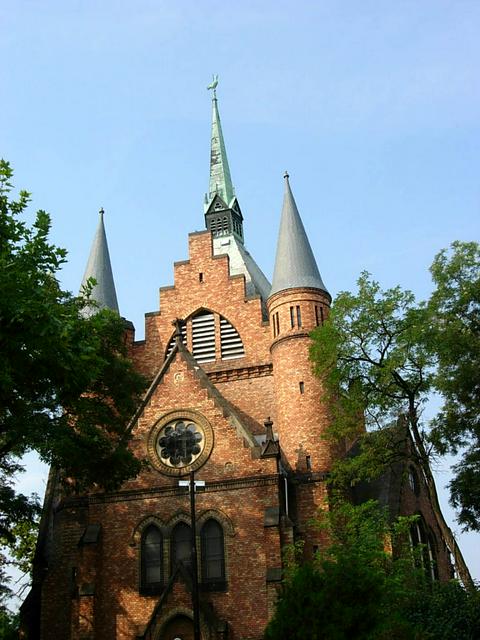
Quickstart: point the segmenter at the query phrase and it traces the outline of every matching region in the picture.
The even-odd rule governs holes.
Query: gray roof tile
[[[84,275],[82,281],[82,287],[86,284],[87,280],[92,277],[95,278],[97,284],[93,287],[92,294],[92,298],[97,304],[99,308],[109,308],[119,313],[118,305],[107,241],[103,219],[103,209],[101,209],[99,222],[92,246]],[[91,315],[95,312],[95,308],[91,307],[86,313],[86,315]]]
[[[307,287],[319,289],[328,292],[322,280],[306,233],[295,202],[289,183],[288,174],[285,174],[285,192],[278,239],[275,265],[270,296],[282,290]]]

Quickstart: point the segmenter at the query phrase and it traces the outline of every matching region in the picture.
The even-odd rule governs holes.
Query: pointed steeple
[[[216,93],[216,87],[218,83],[218,76],[214,76],[214,80],[209,88],[213,89],[212,104],[211,154],[210,159],[210,172],[208,205],[217,194],[222,198],[226,205],[230,206],[234,197],[234,193],[226,151],[218,108],[218,103]]]
[[[92,288],[92,299],[97,303],[99,308],[107,308],[119,312],[118,304],[111,265],[103,218],[104,212],[103,207],[98,214],[100,214],[98,227],[94,238],[86,268],[82,282],[82,287],[86,284],[87,280],[91,277],[95,279],[97,284]],[[93,308],[87,312],[87,316],[95,313],[95,309]]]
[[[307,287],[321,290],[328,293],[320,275],[316,262],[290,187],[288,173],[285,173],[285,192],[278,239],[275,265],[270,296],[282,290]]]
[[[214,238],[229,236],[234,236],[242,245],[244,241],[243,228],[243,216],[237,199],[234,193],[221,125],[216,94],[216,88],[218,84],[218,76],[214,75],[213,82],[206,88],[213,90],[212,105],[212,122],[210,168],[209,191],[205,196],[204,210],[206,228],[211,231]]]

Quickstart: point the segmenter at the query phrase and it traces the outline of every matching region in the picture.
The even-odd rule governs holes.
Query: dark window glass
[[[415,558],[416,564],[424,569],[428,577],[433,580],[438,579],[438,575],[436,563],[436,557],[434,539],[432,534],[427,535],[425,526],[422,520],[418,520],[417,522],[413,523],[410,529],[410,536],[413,549],[419,546],[419,552],[417,551]]]
[[[318,306],[316,305],[314,306],[315,314],[315,321],[317,327],[319,324],[319,315]]]
[[[142,588],[147,591],[153,591],[162,584],[163,544],[162,534],[156,526],[150,525],[145,530],[142,537],[141,553],[142,567]]]
[[[172,560],[173,566],[180,561],[189,569],[191,565],[191,527],[185,523],[181,522],[174,527],[172,538]]]
[[[204,525],[201,531],[202,553],[202,583],[223,583],[225,579],[224,545],[223,530],[221,526],[216,520],[210,519]]]
[[[297,323],[297,327],[302,327],[301,313],[300,306],[296,306]]]
[[[415,469],[411,466],[410,466],[408,470],[408,477],[409,485],[412,491],[418,496],[420,492],[420,487],[418,475]]]
[[[290,316],[291,328],[295,327],[294,326],[294,309],[292,305],[290,308]]]

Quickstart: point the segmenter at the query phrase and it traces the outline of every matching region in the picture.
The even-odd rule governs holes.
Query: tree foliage
[[[42,460],[62,470],[62,476],[71,489],[78,490],[94,484],[109,490],[137,473],[141,464],[128,448],[129,433],[127,428],[145,384],[127,357],[124,343],[125,325],[121,318],[109,310],[101,310],[87,318],[84,309],[91,304],[87,294],[75,297],[61,288],[56,275],[66,258],[66,252],[49,242],[50,218],[44,211],[38,211],[32,227],[22,220],[30,200],[28,192],[21,191],[16,199],[12,198],[12,171],[8,163],[2,160],[0,166],[0,544],[7,545],[19,556],[25,553],[23,543],[29,536],[26,523],[34,523],[38,510],[38,501],[16,493],[11,479],[21,468],[20,459],[28,451],[36,451]]]
[[[299,563],[290,568],[283,583],[274,615],[265,632],[265,640],[347,640],[464,640],[476,638],[480,632],[479,595],[477,591],[467,592],[458,583],[432,584],[423,570],[415,568],[415,551],[411,551],[406,533],[414,518],[401,518],[391,527],[385,513],[373,501],[357,507],[344,503],[336,504],[332,511],[322,516],[321,526],[327,529],[332,544],[319,552],[313,562]],[[393,540],[397,551],[395,557],[386,550]],[[420,547],[416,553],[423,553]]]
[[[19,618],[18,614],[14,614],[4,608],[0,608],[0,638],[3,640],[17,640],[19,637]]]
[[[476,243],[466,243],[454,242],[450,250],[444,250],[437,255],[431,268],[435,289],[428,303],[431,321],[430,346],[438,359],[435,381],[435,386],[442,396],[443,404],[433,423],[431,439],[439,453],[461,454],[461,458],[455,469],[455,475],[450,485],[453,506],[459,510],[459,522],[469,529],[480,530],[480,246]]]
[[[365,428],[382,432],[384,443],[375,450],[368,445],[381,439],[363,436],[362,456],[339,461],[334,472],[334,479],[352,482],[380,475],[385,465],[392,461],[391,456],[409,454],[422,469],[431,502],[444,539],[454,556],[457,570],[464,584],[473,585],[469,572],[451,531],[443,518],[430,465],[431,444],[422,415],[423,408],[433,390],[442,390],[439,383],[441,379],[440,330],[445,323],[438,321],[432,305],[417,304],[412,293],[397,287],[383,291],[368,273],[362,273],[358,281],[358,292],[354,294],[347,292],[340,293],[334,302],[328,320],[315,331],[311,354],[315,369],[322,378],[329,396],[332,416],[331,436],[337,439],[351,441],[359,436]],[[408,446],[387,447],[385,441],[392,437],[392,444],[398,440],[391,428],[399,419],[410,436]]]

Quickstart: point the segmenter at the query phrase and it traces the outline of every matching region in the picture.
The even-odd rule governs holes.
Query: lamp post
[[[194,476],[194,471],[191,471],[189,480],[179,480],[179,487],[188,487],[190,494],[191,528],[191,555],[192,577],[192,604],[193,614],[194,636],[194,640],[201,640],[200,631],[199,602],[198,568],[197,561],[196,532],[195,494],[197,487],[205,487],[205,481],[195,481]]]
[[[195,430],[195,425],[187,425],[181,421],[173,427],[167,427],[159,442],[162,457],[168,458],[173,466],[184,465],[190,465],[194,457],[200,453],[201,449],[200,444],[203,438],[202,434]],[[178,480],[179,487],[189,488],[190,496],[191,526],[191,556],[192,578],[192,604],[194,623],[194,640],[201,640],[200,633],[199,598],[198,572],[197,559],[196,535],[195,493],[197,487],[205,487],[205,481],[195,481],[193,469],[189,475],[189,480]],[[177,322],[177,335],[179,331],[179,326]]]

